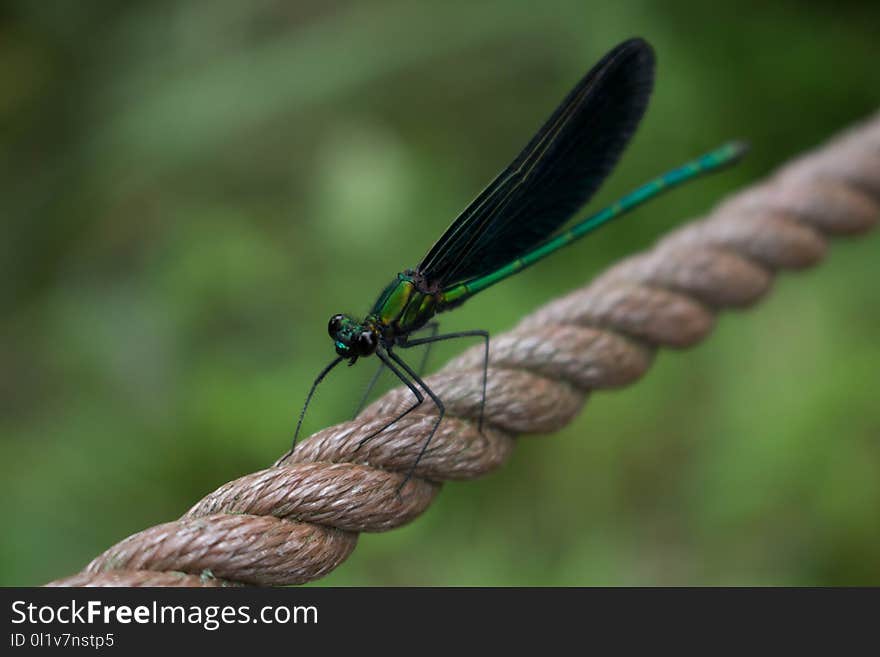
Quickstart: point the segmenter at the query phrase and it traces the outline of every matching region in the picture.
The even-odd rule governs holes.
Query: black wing
[[[464,210],[434,245],[416,269],[429,282],[445,287],[483,275],[513,260],[551,235],[592,196],[615,165],[644,114],[653,85],[654,57],[652,47],[643,39],[631,39],[614,48],[578,83],[514,161]]]

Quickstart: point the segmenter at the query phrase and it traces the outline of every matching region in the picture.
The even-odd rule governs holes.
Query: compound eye
[[[368,355],[374,352],[376,348],[376,337],[372,332],[364,331],[357,336],[356,341],[358,350],[361,355]]]
[[[341,314],[337,314],[332,316],[328,324],[328,332],[333,338],[341,328],[343,324],[344,316]]]

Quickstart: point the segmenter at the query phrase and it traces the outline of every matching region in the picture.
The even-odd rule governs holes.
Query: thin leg
[[[398,487],[397,491],[399,492],[412,476],[416,467],[425,453],[437,429],[445,414],[445,406],[439,398],[427,385],[412,369],[406,362],[401,359],[393,352],[389,350],[387,355],[407,373],[412,379],[417,384],[426,392],[438,408],[438,417],[434,424],[428,437],[423,444],[415,460],[409,469],[403,481]]]
[[[471,330],[440,335],[435,334],[430,337],[411,340],[399,343],[400,348],[409,348],[415,346],[451,339],[470,337],[482,337],[484,341],[484,355],[483,366],[482,393],[478,429],[482,432],[484,410],[486,397],[487,375],[489,352],[489,332],[482,330]]]
[[[294,437],[290,448],[286,454],[278,461],[281,462],[293,453],[304,418],[307,409],[315,391],[318,386],[328,373],[342,361],[344,357],[340,356],[336,358],[322,370],[316,378],[308,394],[304,405],[299,415]]]
[[[365,406],[371,393],[379,379],[383,371],[386,367],[384,363],[380,362],[379,366],[373,375],[354,413],[354,417],[358,416]]]
[[[357,417],[366,405],[368,400],[380,377],[386,366],[384,363],[380,363],[379,367],[373,375],[367,386],[365,391],[354,413],[353,417]],[[417,372],[422,376],[424,373],[430,352],[430,348],[431,342],[427,342],[428,346],[424,352]],[[430,330],[430,338],[436,337],[439,327],[439,322],[433,321],[427,324],[424,329]]]
[[[364,444],[377,435],[381,433],[414,410],[423,403],[424,397],[408,378],[407,379],[393,363],[389,361],[387,357],[381,350],[377,350],[376,354],[387,368],[403,382],[404,382],[416,398],[417,401],[405,411],[401,413],[393,420],[361,440],[355,450],[355,453],[362,448]],[[391,355],[391,351],[387,351],[387,355]]]

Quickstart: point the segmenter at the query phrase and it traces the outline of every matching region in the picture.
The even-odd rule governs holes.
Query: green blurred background
[[[743,165],[664,199],[445,317],[445,328],[503,330],[546,300],[580,285],[616,259],[649,245],[658,235],[877,108],[880,103],[880,2],[478,2],[456,3],[283,1],[69,2],[5,2],[0,11],[0,127],[3,309],[0,332],[0,503],[5,520],[0,545],[0,585],[33,585],[74,572],[106,547],[132,532],[178,517],[198,498],[231,478],[269,465],[285,448],[308,385],[332,354],[325,323],[334,311],[364,312],[393,273],[416,262],[453,217],[518,150],[573,84],[607,49],[633,34],[649,38],[658,52],[657,88],[646,119],[622,163],[596,201],[608,201],[643,180],[732,137],[749,138],[754,149]],[[663,352],[646,378],[631,389],[594,395],[581,417],[558,435],[523,439],[507,467],[479,482],[449,484],[428,513],[404,529],[363,537],[353,556],[321,584],[476,585],[880,584],[880,427],[877,271],[878,237],[835,244],[822,268],[780,278],[771,297],[751,312],[724,315],[709,341],[685,353]],[[334,373],[309,414],[307,432],[348,417],[373,368],[364,366]],[[437,349],[434,367],[457,349]]]

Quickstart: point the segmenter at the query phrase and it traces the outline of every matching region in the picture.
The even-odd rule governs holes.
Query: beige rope
[[[697,343],[711,332],[717,311],[753,305],[770,289],[776,270],[809,268],[821,261],[830,237],[860,234],[875,226],[880,214],[880,114],[822,147],[788,164],[764,182],[734,195],[705,218],[674,230],[650,250],[620,261],[589,285],[541,307],[512,330],[492,338],[483,435],[475,427],[481,396],[482,346],[474,346],[426,381],[445,403],[449,412],[412,478],[397,496],[396,492],[433,423],[435,408],[427,403],[357,451],[358,442],[412,402],[408,389],[394,389],[365,410],[357,419],[324,429],[302,443],[287,461],[228,483],[198,502],[182,519],[148,529],[123,540],[92,561],[83,572],[50,585],[209,586],[228,584],[276,585],[302,583],[321,577],[339,565],[354,549],[359,531],[385,531],[408,522],[427,508],[444,481],[476,478],[500,466],[512,451],[515,434],[559,430],[579,412],[589,391],[629,385],[649,370],[656,347],[684,348]]]

